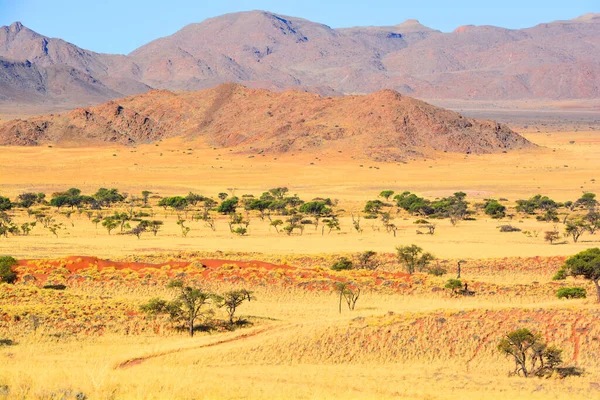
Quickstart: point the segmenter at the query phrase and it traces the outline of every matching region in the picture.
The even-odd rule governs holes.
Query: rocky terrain
[[[181,136],[188,141],[200,140],[212,146],[234,148],[238,151],[250,153],[281,153],[314,149],[333,149],[353,152],[357,155],[383,160],[400,159],[408,155],[425,155],[435,151],[471,153],[489,153],[534,146],[506,126],[494,122],[473,120],[454,112],[436,107],[390,90],[384,90],[368,95],[350,95],[339,97],[325,97],[312,93],[296,91],[274,92],[263,89],[250,89],[238,84],[223,84],[214,88],[196,92],[175,93],[165,90],[157,90],[88,108],[79,108],[64,114],[9,121],[0,126],[0,145],[36,145],[50,143],[77,145],[104,143],[134,144]]]
[[[337,29],[302,19],[260,11],[251,11],[224,15],[187,26],[170,36],[154,40],[126,56],[93,53],[61,40],[45,37],[17,23],[0,28],[0,102],[63,105],[63,109],[78,105],[96,104],[107,100],[144,92],[151,88],[174,90],[196,90],[208,88],[224,82],[236,82],[251,87],[275,90],[299,89],[327,95],[375,92],[384,89],[392,89],[421,99],[503,100],[532,99],[541,100],[596,99],[600,97],[600,14],[589,14],[572,20],[551,22],[526,29],[513,30],[489,26],[463,26],[450,33],[443,33],[424,26],[413,20],[389,27],[360,27]]]

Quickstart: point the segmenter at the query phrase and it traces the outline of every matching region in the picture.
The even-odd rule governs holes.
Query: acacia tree
[[[399,261],[403,264],[405,268],[407,273],[412,274],[417,271],[422,272],[432,260],[436,259],[431,253],[427,252],[423,252],[422,248],[413,244],[408,246],[399,246],[396,248],[397,252],[397,257]]]
[[[380,192],[379,197],[385,198],[386,201],[388,201],[390,197],[394,195],[395,192],[392,190],[384,190]]]
[[[533,376],[547,376],[551,374],[562,361],[561,355],[562,350],[553,346],[548,346],[543,342],[541,334],[534,334],[529,329],[523,328],[506,334],[499,343],[497,348],[502,353],[514,359],[515,363],[515,368],[513,374],[518,375],[523,374],[524,377]]]
[[[567,276],[582,277],[593,282],[597,291],[597,300],[600,304],[600,248],[590,248],[575,255],[566,260],[564,264],[554,277],[555,280],[564,280]]]
[[[107,230],[109,235],[110,235],[112,230],[119,226],[119,222],[113,216],[105,218],[102,222],[102,224]]]
[[[358,287],[356,288],[352,287],[350,283],[346,282],[334,282],[334,291],[338,293],[339,297],[339,313],[341,313],[342,304],[342,300],[345,300],[348,306],[349,310],[354,310],[356,303],[360,296],[361,291]]]
[[[142,196],[143,204],[144,207],[147,207],[148,205],[148,201],[149,197],[152,193],[151,191],[145,190],[141,192]]]
[[[365,251],[360,253],[356,256],[357,262],[357,269],[362,269],[375,270],[379,267],[379,263],[376,257],[377,253],[373,251]]]
[[[256,298],[252,294],[252,292],[245,289],[241,289],[227,292],[220,296],[215,296],[215,300],[217,307],[224,307],[229,317],[229,321],[230,325],[234,325],[233,319],[236,311],[239,306],[245,301],[250,301]]]
[[[578,216],[573,216],[568,218],[565,225],[565,233],[573,238],[573,241],[576,243],[582,234],[588,229],[588,225],[582,217]]]
[[[186,326],[191,338],[194,334],[194,326],[197,319],[201,317],[206,317],[210,315],[210,310],[203,310],[204,307],[208,305],[213,297],[211,294],[204,292],[200,289],[185,285],[182,280],[173,280],[168,283],[167,288],[175,290],[178,295],[171,301],[166,301],[159,298],[153,298],[147,303],[141,306],[141,311],[151,315],[164,314],[168,314],[173,321],[181,322]]]
[[[545,234],[544,239],[551,244],[560,238],[560,235],[558,231],[554,230],[552,231],[546,231]]]

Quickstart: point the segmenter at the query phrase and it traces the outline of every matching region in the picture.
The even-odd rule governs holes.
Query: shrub
[[[15,282],[17,278],[17,274],[12,270],[12,267],[16,266],[18,263],[16,259],[12,257],[8,256],[0,257],[0,282],[3,282],[11,284]]]
[[[564,287],[566,288],[561,288],[558,290],[556,295],[560,299],[564,298],[568,299],[585,298],[587,297],[587,293],[585,288],[579,287]]]
[[[447,289],[453,290],[452,291],[453,293],[457,293],[458,291],[462,289],[463,285],[461,280],[457,279],[450,279],[446,282],[445,287]]]
[[[330,268],[335,271],[347,270],[351,270],[353,267],[353,263],[349,259],[345,257],[342,257],[336,261]]]
[[[447,272],[448,271],[444,268],[439,266],[432,266],[434,267],[430,267],[427,272],[432,275],[437,276],[442,276],[446,274]]]
[[[66,289],[66,285],[62,284],[49,284],[43,286],[43,289],[60,290],[64,290]]]
[[[505,214],[506,207],[499,203],[497,200],[491,199],[492,200],[488,200],[485,204],[484,211],[485,213],[493,218],[498,219],[502,218],[506,215]]]
[[[502,225],[498,227],[500,230],[500,232],[519,232],[522,230],[519,228],[509,224],[505,225]]]

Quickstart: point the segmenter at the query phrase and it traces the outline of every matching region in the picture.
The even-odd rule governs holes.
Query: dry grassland
[[[567,399],[600,398],[600,330],[598,306],[590,300],[558,301],[551,282],[553,262],[536,267],[531,259],[484,260],[490,258],[567,256],[598,245],[600,235],[584,235],[579,243],[549,245],[539,236],[498,232],[500,222],[482,217],[453,226],[441,219],[434,235],[416,235],[413,220],[400,217],[394,222],[401,227],[396,237],[372,227],[372,222],[363,220],[363,234],[353,232],[349,214],[384,189],[408,190],[430,198],[463,190],[470,201],[503,197],[512,202],[541,192],[558,201],[575,200],[584,191],[599,193],[600,135],[592,132],[527,134],[541,149],[497,155],[446,155],[436,160],[410,160],[405,164],[386,164],[352,159],[351,148],[341,153],[253,157],[173,141],[133,148],[3,148],[0,152],[0,194],[13,197],[24,191],[52,192],[78,186],[87,194],[102,186],[136,194],[146,189],[162,195],[184,195],[190,191],[213,196],[227,188],[257,195],[271,187],[285,186],[304,199],[320,196],[339,199],[339,208],[346,209],[341,232],[323,233],[308,226],[303,236],[278,234],[264,222],[253,217],[248,237],[235,237],[228,231],[225,219],[218,220],[216,233],[199,222],[189,222],[190,234],[182,238],[174,214],[168,213],[164,228],[156,237],[146,232],[139,240],[134,236],[108,235],[101,225],[95,228],[85,215],[57,216],[66,227],[57,238],[38,226],[29,236],[0,238],[0,253],[22,258],[53,258],[70,255],[86,255],[125,260],[147,257],[161,263],[172,257],[165,252],[210,252],[211,257],[227,259],[260,259],[278,264],[297,265],[302,270],[319,270],[339,254],[370,250],[391,254],[395,246],[416,243],[447,262],[450,270],[456,259],[467,258],[463,276],[479,291],[474,298],[455,298],[440,289],[452,273],[440,278],[417,275],[410,284],[414,291],[390,293],[375,289],[364,292],[355,311],[338,312],[334,293],[281,286],[253,286],[257,300],[243,305],[239,313],[253,322],[253,326],[226,333],[199,334],[191,339],[172,332],[129,334],[116,330],[99,335],[76,334],[58,338],[43,326],[36,331],[23,322],[14,329],[0,329],[0,338],[14,338],[16,345],[0,347],[0,398],[74,399],[80,391],[90,399],[237,399],[393,398],[398,399]],[[565,363],[585,368],[588,374],[563,380],[507,377],[513,363],[496,352],[495,345],[503,333],[518,327],[529,327],[565,350]],[[74,299],[67,307],[77,308],[101,301],[104,314],[121,310],[115,304],[129,304],[134,310],[151,296],[168,294],[159,286],[141,289],[120,286],[104,275],[99,281],[67,290],[63,296]],[[36,310],[52,316],[51,301],[60,301],[59,292],[41,302],[34,291],[25,303],[0,303],[3,312],[13,313]],[[511,223],[524,230],[544,232],[553,225],[517,217]],[[233,288],[236,284],[223,280],[213,284],[217,292]],[[340,273],[339,277],[357,279],[353,274]],[[27,220],[25,213],[16,220]]]

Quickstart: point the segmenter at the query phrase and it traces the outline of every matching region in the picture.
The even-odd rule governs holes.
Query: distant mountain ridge
[[[370,93],[384,89],[391,89],[420,98],[438,99],[486,100],[548,99],[559,100],[600,98],[600,14],[589,14],[567,21],[557,21],[525,29],[513,30],[489,26],[462,26],[450,33],[443,33],[424,26],[414,19],[389,27],[358,27],[335,29],[303,19],[261,11],[251,11],[224,15],[186,26],[172,35],[154,40],[127,55],[101,54],[86,50],[64,41],[43,36],[17,23],[0,28],[0,102],[42,103],[49,102],[77,105],[95,104],[127,95],[142,93],[153,88],[173,90],[200,90],[226,82],[236,82],[251,87],[275,90],[297,89],[326,94]]]
[[[95,145],[105,143],[131,145],[178,137],[190,142],[197,139],[210,146],[232,148],[240,152],[256,154],[277,154],[298,151],[342,150],[357,156],[380,160],[401,160],[408,157],[424,156],[436,151],[468,153],[492,153],[535,146],[504,125],[489,121],[473,120],[451,111],[433,106],[390,90],[385,90],[367,95],[348,95],[340,97],[324,97],[316,94],[297,91],[273,92],[263,89],[250,89],[238,84],[223,84],[216,87],[196,92],[175,93],[165,90],[158,90],[60,114],[10,121],[0,125],[0,145],[39,145],[43,144],[76,145]]]

